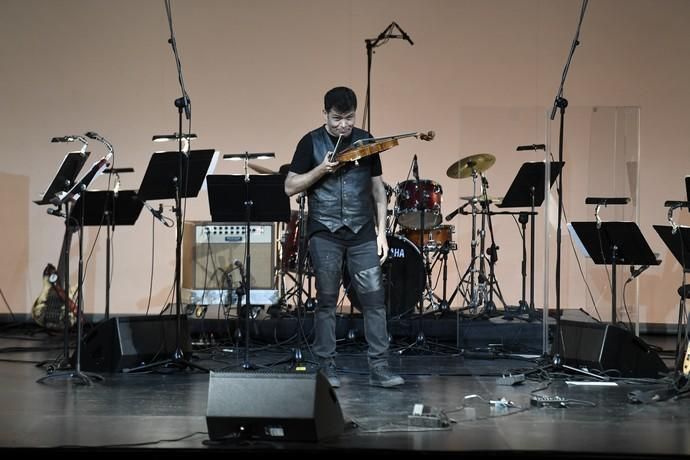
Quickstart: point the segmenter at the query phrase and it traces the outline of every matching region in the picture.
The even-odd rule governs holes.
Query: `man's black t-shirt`
[[[316,236],[338,241],[350,245],[356,245],[376,238],[373,215],[371,220],[361,228],[359,232],[355,233],[346,226],[340,228],[334,232],[330,232],[328,228],[322,224],[314,220],[309,220],[307,232],[308,237]],[[290,171],[299,174],[307,173],[317,166],[313,156],[313,146],[311,133],[307,133],[299,142],[291,163]],[[374,154],[365,157],[358,160],[359,167],[369,167],[371,172],[371,177],[381,176],[382,172],[382,168],[379,154]],[[352,136],[341,139],[341,146],[346,147],[351,144]],[[331,135],[326,131],[335,146],[338,138]],[[325,125],[318,129],[325,130]]]

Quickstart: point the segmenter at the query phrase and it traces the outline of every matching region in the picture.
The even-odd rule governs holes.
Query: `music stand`
[[[97,374],[82,371],[80,362],[81,350],[83,301],[83,281],[84,277],[83,266],[83,226],[79,230],[78,294],[77,307],[77,342],[76,346],[74,370],[50,374],[41,378],[37,382],[42,383],[48,380],[61,377],[74,378],[82,384],[91,385],[93,379],[103,381],[103,377]],[[57,193],[51,203],[58,207],[65,206],[64,214],[66,231],[70,231],[72,221],[70,205],[85,193],[95,178],[101,174],[112,157],[112,150],[107,155],[95,162],[68,191]],[[69,245],[65,245],[65,252],[66,270],[69,270],[69,255],[70,249]],[[67,333],[69,326],[69,320],[66,305],[65,316],[65,330]],[[65,293],[69,297],[69,280],[65,279]],[[84,208],[81,209],[83,219]],[[58,211],[58,215],[63,214]]]
[[[535,227],[534,223],[536,216],[535,207],[541,206],[545,197],[545,173],[546,165],[542,160],[538,162],[526,162],[522,164],[501,202],[497,207],[502,208],[509,208],[530,207],[530,295],[529,310],[532,314],[535,310],[534,301],[534,277]],[[550,162],[550,189],[564,166],[564,162]],[[525,305],[525,271],[523,268],[522,294],[521,307]],[[524,223],[523,226],[523,267],[524,267],[525,246]]]
[[[42,193],[41,198],[32,202],[39,205],[51,204],[56,194],[67,191],[75,181],[78,174],[82,168],[89,156],[90,152],[73,151],[66,154],[58,170],[46,191]]]
[[[244,175],[208,175],[207,180],[209,208],[212,220],[216,222],[246,222],[246,214],[245,203],[249,197],[252,202],[250,218],[250,222],[290,222],[290,201],[284,191],[285,175],[250,175],[249,189],[247,189]]]
[[[181,198],[197,197],[210,166],[216,150],[211,149],[193,150],[186,154],[176,151],[156,152],[152,155],[137,195],[141,200],[146,201],[161,199],[172,199],[176,197],[177,179],[180,175],[179,188]],[[182,171],[180,172],[180,161]]]
[[[160,366],[175,365],[183,367],[190,367],[207,372],[208,370],[185,359],[180,340],[181,332],[181,260],[182,228],[183,220],[181,199],[197,196],[208,172],[215,153],[214,149],[194,150],[184,153],[181,149],[177,151],[156,152],[152,155],[138,192],[139,199],[143,201],[158,199],[175,199],[176,229],[175,283],[176,325],[175,350],[171,358],[130,369],[129,373]]]
[[[143,202],[139,200],[134,190],[127,190],[119,191],[116,196],[114,191],[107,190],[105,191],[87,191],[78,199],[73,208],[72,213],[76,216],[83,216],[80,222],[80,226],[98,226],[105,225],[107,230],[106,235],[106,282],[105,305],[105,320],[109,320],[110,302],[111,234],[117,225],[134,225],[143,207]],[[85,208],[82,214],[82,207]]]
[[[78,174],[91,152],[74,151],[66,154],[56,173],[48,187],[41,195],[41,198],[33,201],[36,205],[43,205],[50,204],[57,199],[57,195],[61,193],[67,192],[75,181]],[[67,296],[69,296],[69,257],[63,259],[64,261],[64,273],[58,273],[60,283],[62,288],[67,288]],[[69,315],[66,313],[64,324],[64,359],[67,360],[69,353],[69,341],[68,337],[70,325]],[[65,241],[71,230],[65,221],[65,235],[62,240]],[[56,213],[49,210],[49,214],[60,215],[59,209]],[[63,258],[63,254],[60,254],[60,258]],[[67,304],[64,309],[67,311]],[[69,249],[65,247],[67,253]]]
[[[211,175],[207,176],[209,208],[213,222],[245,222],[245,270],[239,264],[240,274],[243,280],[238,291],[238,313],[240,313],[242,293],[245,297],[245,360],[242,368],[253,369],[249,359],[250,311],[252,305],[250,300],[251,284],[251,256],[250,251],[251,237],[250,222],[289,222],[291,213],[289,198],[285,193],[284,188],[285,176],[281,175]]]
[[[653,227],[676,259],[679,263],[683,271],[682,278],[682,283],[679,292],[680,296],[676,353],[676,368],[681,367],[681,344],[682,340],[681,333],[681,326],[683,323],[683,315],[685,311],[685,304],[688,293],[686,282],[687,273],[690,273],[690,227],[680,226],[675,228],[671,226],[653,225]],[[686,177],[686,185],[688,179]]]
[[[585,253],[596,265],[612,265],[612,297],[611,324],[616,325],[616,266],[621,265],[656,265],[660,264],[635,222],[618,221],[610,222],[571,222],[568,227],[577,243]]]

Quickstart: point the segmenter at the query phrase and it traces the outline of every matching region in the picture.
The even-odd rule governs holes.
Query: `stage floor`
[[[190,454],[217,453],[224,450],[260,453],[318,453],[330,450],[383,453],[413,452],[471,456],[482,454],[521,455],[559,457],[608,456],[622,458],[690,455],[690,397],[673,388],[672,379],[610,379],[605,387],[592,384],[600,380],[543,365],[536,354],[500,351],[487,353],[458,350],[453,344],[426,342],[424,347],[394,339],[390,363],[405,378],[407,384],[394,389],[375,388],[368,385],[365,345],[359,340],[340,340],[337,361],[343,386],[335,390],[346,423],[345,432],[336,438],[310,442],[235,439],[224,443],[209,441],[206,420],[210,374],[192,368],[160,367],[148,372],[100,374],[106,380],[86,386],[69,371],[47,372],[48,366],[63,355],[64,343],[60,335],[49,335],[28,325],[4,325],[1,337],[3,358],[0,362],[0,408],[0,449],[59,448],[92,455],[94,451],[167,455],[168,450]],[[215,371],[286,374],[292,372],[291,361],[296,342],[252,344],[248,354],[242,344],[219,344],[203,349],[195,347],[192,364]],[[675,344],[672,337],[656,338],[663,351],[659,353],[671,365]],[[426,407],[425,426],[409,422],[415,403]],[[263,395],[247,390],[247,396],[231,395],[243,404],[254,405]],[[525,382],[515,385],[499,384],[498,377],[524,374]],[[287,383],[277,387],[288,405],[291,398],[290,377]],[[315,371],[307,345],[302,348],[308,374]],[[563,398],[559,401],[535,401],[535,395]],[[245,371],[244,364],[250,364],[258,369]],[[42,384],[36,381],[50,375]]]

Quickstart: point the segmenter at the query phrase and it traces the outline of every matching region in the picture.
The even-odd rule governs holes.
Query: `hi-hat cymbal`
[[[473,171],[483,172],[489,169],[495,162],[495,156],[488,153],[482,153],[466,157],[458,161],[450,166],[447,171],[447,176],[451,178],[466,178],[472,176]]]
[[[277,175],[279,174],[286,175],[289,170],[290,164],[285,164],[280,167],[278,172],[271,169],[264,167],[254,163],[248,163],[248,167],[258,173],[262,174]]]
[[[459,197],[463,200],[470,202],[474,201],[478,203],[483,203],[484,201],[484,197],[480,195],[481,196],[474,197],[476,196],[465,196]],[[504,197],[492,196],[488,196],[488,202],[494,204],[500,205],[501,204]]]

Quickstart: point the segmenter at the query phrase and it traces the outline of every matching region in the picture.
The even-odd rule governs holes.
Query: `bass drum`
[[[423,290],[425,281],[423,277],[424,269],[423,258],[418,248],[407,239],[399,235],[388,235],[387,240],[389,248],[388,258],[382,267],[386,306],[389,319],[402,317],[413,313]],[[362,312],[362,307],[354,288],[351,283],[349,274],[345,266],[343,277],[343,284],[346,290],[346,294],[352,306]]]

